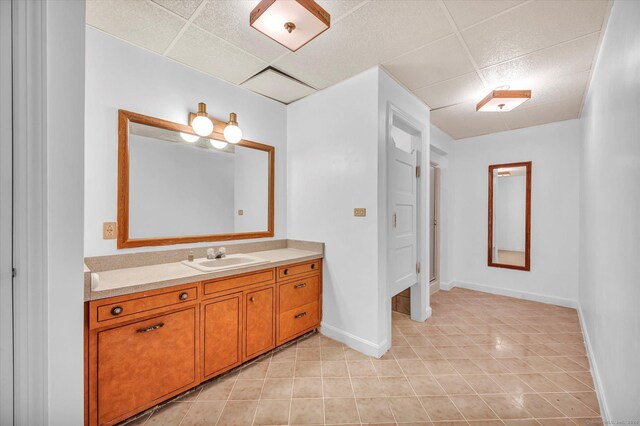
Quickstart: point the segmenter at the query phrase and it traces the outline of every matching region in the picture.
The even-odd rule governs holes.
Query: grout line
[[[230,397],[234,390],[238,380],[239,374],[238,372],[238,374],[235,378],[232,386],[226,399],[219,416],[217,420],[216,421],[216,425],[219,423],[224,413],[224,411],[230,399]]]
[[[162,56],[166,57],[169,52],[175,45],[178,41],[184,34],[190,25],[201,12],[207,4],[207,0],[200,2],[200,4],[187,20],[185,22],[183,26],[178,33],[163,52]],[[166,10],[169,10],[154,2],[150,2],[157,5]],[[170,12],[184,20],[184,18],[171,11]]]

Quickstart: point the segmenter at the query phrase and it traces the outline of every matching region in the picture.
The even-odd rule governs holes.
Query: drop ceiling
[[[232,83],[280,101],[288,103],[339,82],[378,64],[432,109],[431,122],[456,139],[570,119],[579,117],[590,79],[591,72],[610,5],[610,0],[366,0],[340,0],[318,1],[331,15],[331,29],[296,52],[291,52],[249,26],[249,13],[257,4],[258,0],[87,0],[87,24],[126,41]],[[500,113],[477,113],[474,107],[491,89],[508,84],[511,89],[532,89],[532,99],[513,111]],[[254,78],[266,68],[270,70]]]

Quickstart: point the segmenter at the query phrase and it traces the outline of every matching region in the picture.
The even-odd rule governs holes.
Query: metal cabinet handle
[[[110,311],[113,316],[117,316],[121,314],[123,312],[123,308],[120,306],[116,306],[112,308],[111,311]]]
[[[252,302],[255,302],[255,297],[253,296],[251,297],[250,298],[249,300]]]
[[[286,269],[284,271],[284,275],[288,275],[289,271],[290,270]]]
[[[312,270],[316,268],[316,264],[311,264],[311,268]]]
[[[306,283],[301,283],[296,285],[295,284],[294,289],[302,288],[306,287]]]
[[[138,329],[137,332],[139,333],[143,333],[148,332],[162,328],[164,325],[164,323],[159,323],[157,324],[149,327]]]
[[[184,300],[183,301],[188,299],[189,295],[187,292],[184,292],[180,294],[179,297],[180,300]]]
[[[303,317],[307,315],[307,312],[304,312],[300,313],[294,316],[294,318],[298,319]]]

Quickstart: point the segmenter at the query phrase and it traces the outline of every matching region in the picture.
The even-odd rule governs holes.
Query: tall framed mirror
[[[189,126],[131,112],[120,110],[119,114],[117,247],[124,248],[273,237],[274,233],[274,147],[242,139],[238,144],[227,144],[222,134],[216,131],[206,138],[198,137]]]
[[[532,162],[520,162],[494,165],[489,166],[488,175],[488,266],[528,271],[530,270],[531,216],[531,182]]]

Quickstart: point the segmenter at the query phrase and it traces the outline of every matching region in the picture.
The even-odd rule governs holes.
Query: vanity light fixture
[[[199,140],[199,136],[193,135],[188,133],[180,132],[180,137],[186,142],[190,143],[194,143],[198,141]]]
[[[198,111],[196,114],[196,116],[191,123],[191,125],[195,133],[203,137],[209,136],[213,132],[214,128],[214,124],[208,116],[206,109],[206,104],[202,102],[198,104]]]
[[[498,177],[506,177],[511,176],[511,172],[509,171],[499,171],[497,174]]]
[[[250,26],[264,34],[294,52],[319,35],[330,27],[330,15],[313,0],[263,0],[250,12]]]
[[[481,112],[505,112],[510,111],[517,107],[531,98],[531,90],[494,90],[477,104],[476,111]]]
[[[227,142],[214,139],[209,139],[209,143],[212,144],[210,145],[217,149],[224,149],[228,144]]]
[[[224,137],[229,143],[236,144],[242,140],[242,130],[238,127],[237,117],[236,113],[231,112],[229,120],[223,131]]]

